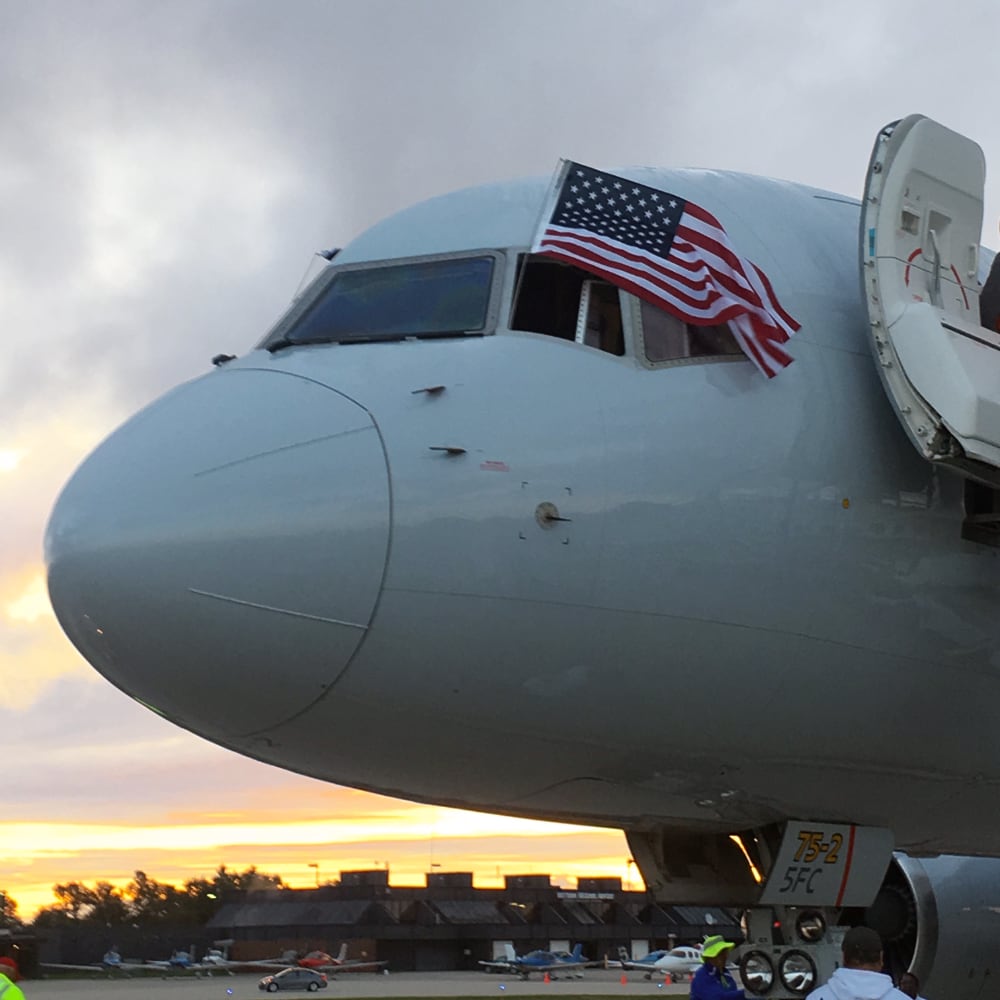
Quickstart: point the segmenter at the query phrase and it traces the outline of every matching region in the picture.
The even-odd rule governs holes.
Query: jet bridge
[[[880,130],[870,160],[861,218],[860,251],[863,292],[869,312],[872,347],[886,393],[915,448],[928,460],[953,467],[971,480],[1000,488],[1000,333],[980,325],[978,272],[985,175],[985,158],[979,145],[922,115],[911,115]]]

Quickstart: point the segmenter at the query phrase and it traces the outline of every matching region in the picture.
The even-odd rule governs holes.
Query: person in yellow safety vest
[[[6,957],[0,957],[0,1000],[25,1000],[23,992],[16,982],[19,978],[18,966],[14,959]]]

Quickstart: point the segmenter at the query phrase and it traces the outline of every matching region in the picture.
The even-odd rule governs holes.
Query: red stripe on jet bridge
[[[962,292],[965,308],[967,311],[969,308],[969,303],[963,283],[957,270],[954,265],[951,265],[951,270]]]
[[[856,826],[851,825],[850,829],[848,846],[844,872],[841,884],[835,905],[840,908],[846,888],[852,864],[855,839]]]

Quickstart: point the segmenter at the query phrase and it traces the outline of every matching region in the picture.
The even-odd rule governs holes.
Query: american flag
[[[774,376],[794,359],[781,347],[800,325],[781,307],[765,274],[735,250],[721,224],[712,214],[684,198],[570,161],[564,161],[554,183],[554,205],[541,224],[531,251],[552,256],[585,269],[646,300],[690,324],[702,327],[727,322],[742,350],[768,378]]]

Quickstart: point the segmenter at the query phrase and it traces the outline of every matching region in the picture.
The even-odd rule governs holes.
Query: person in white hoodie
[[[843,967],[837,969],[827,982],[810,993],[805,1000],[910,1000],[907,996],[895,987],[890,976],[883,973],[883,950],[881,940],[877,932],[870,928],[860,926],[849,929],[843,938],[842,949]]]

